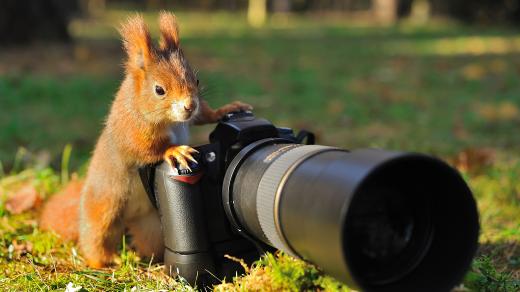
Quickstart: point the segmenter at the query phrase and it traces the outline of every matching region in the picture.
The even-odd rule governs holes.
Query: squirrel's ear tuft
[[[175,15],[172,13],[164,11],[161,11],[159,15],[159,26],[161,34],[160,45],[160,50],[175,50],[179,48],[179,32],[177,23]]]
[[[127,21],[123,24],[121,26],[119,30],[123,38],[124,47],[128,55],[128,65],[134,67],[143,69],[149,65],[153,61],[154,55],[150,34],[148,28],[144,22],[143,17],[139,14],[134,15],[136,16],[129,17]]]

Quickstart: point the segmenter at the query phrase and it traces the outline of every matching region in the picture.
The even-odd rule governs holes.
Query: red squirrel
[[[126,75],[114,100],[103,130],[95,147],[84,182],[74,181],[60,193],[50,199],[44,207],[40,219],[42,229],[55,231],[64,238],[78,241],[80,251],[88,266],[99,269],[111,263],[124,233],[128,232],[131,236],[133,245],[139,254],[145,257],[162,258],[164,248],[161,227],[158,213],[150,203],[138,174],[138,167],[165,159],[173,166],[177,164],[187,167],[187,160],[194,160],[192,155],[196,150],[187,145],[189,124],[214,123],[231,111],[253,109],[250,105],[237,101],[214,110],[199,95],[199,81],[187,61],[180,47],[178,28],[175,16],[171,13],[161,12],[159,16],[160,42],[158,48],[153,45],[148,28],[140,15],[132,16],[121,27],[120,31],[128,58],[125,65]]]

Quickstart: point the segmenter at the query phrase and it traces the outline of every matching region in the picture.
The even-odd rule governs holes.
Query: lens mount
[[[274,144],[280,144],[295,143],[289,140],[281,138],[269,138],[256,141],[243,148],[233,159],[226,171],[222,186],[222,200],[225,212],[231,224],[238,232],[244,233],[244,227],[240,224],[235,211],[233,196],[233,185],[237,172],[244,161],[257,150],[263,147]]]

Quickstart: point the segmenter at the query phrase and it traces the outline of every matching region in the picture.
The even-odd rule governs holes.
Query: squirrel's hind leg
[[[126,223],[129,233],[132,237],[132,245],[137,251],[140,256],[148,258],[153,258],[154,262],[163,260],[164,244],[160,219],[157,210],[153,210],[142,216],[136,218]]]
[[[120,194],[112,194],[112,191],[108,191],[102,195],[94,194],[87,185],[82,194],[80,205],[80,227],[79,246],[83,256],[86,259],[87,265],[93,268],[102,268],[112,263],[113,259],[123,235],[124,229],[122,221],[119,217],[120,203],[117,198],[122,198]]]

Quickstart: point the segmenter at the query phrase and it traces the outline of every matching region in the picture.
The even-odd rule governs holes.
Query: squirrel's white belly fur
[[[138,217],[144,216],[151,212],[157,212],[152,205],[142,183],[137,169],[132,169],[129,178],[129,193],[127,199],[126,206],[124,212],[124,216],[125,220],[132,220]]]

